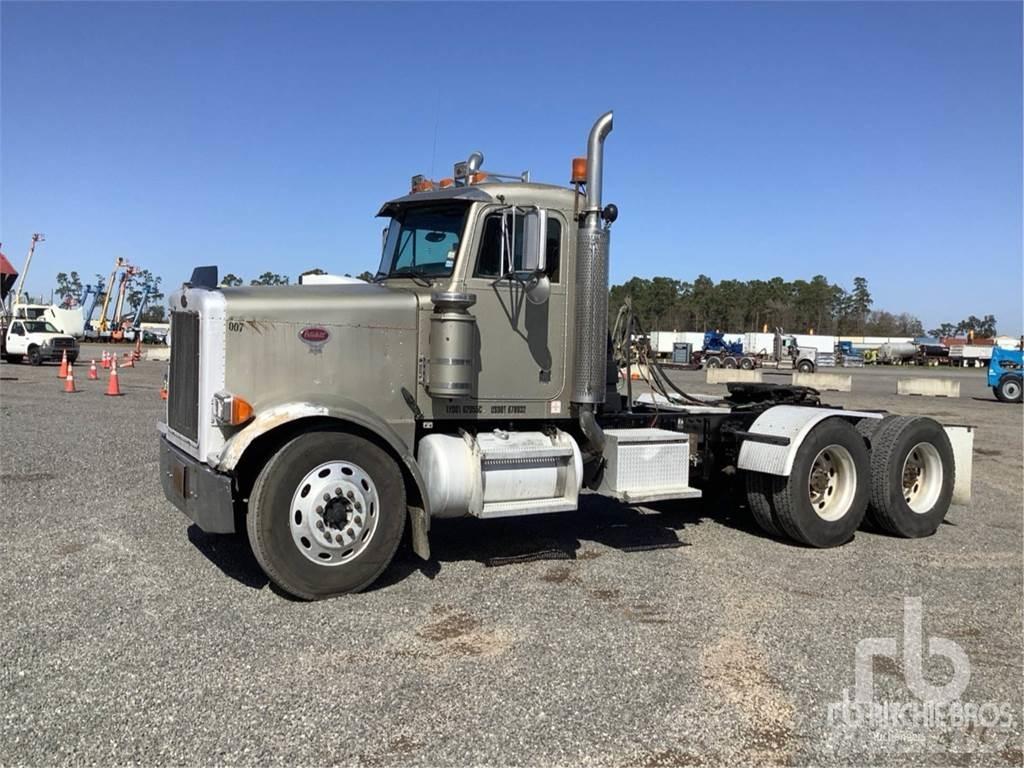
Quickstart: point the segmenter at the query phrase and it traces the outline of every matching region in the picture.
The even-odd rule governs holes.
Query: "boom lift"
[[[731,385],[725,397],[696,396],[680,390],[654,360],[646,392],[618,391],[616,351],[631,347],[608,338],[609,233],[619,211],[602,200],[604,143],[614,123],[610,112],[597,119],[588,136],[586,158],[573,159],[570,188],[484,170],[480,152],[457,164],[451,177],[435,181],[415,175],[410,192],[385,203],[378,214],[389,219],[379,271],[371,284],[218,288],[217,267],[200,267],[170,299],[172,337],[166,422],[160,425],[160,475],[165,495],[203,530],[214,534],[246,530],[256,558],[269,578],[296,597],[315,599],[365,588],[388,567],[408,523],[415,552],[428,559],[430,519],[467,516],[488,519],[577,509],[583,488],[629,504],[693,498],[717,491],[719,478],[741,483],[751,515],[769,535],[813,547],[834,547],[850,540],[866,515],[895,536],[920,537],[935,533],[951,504],[969,500],[972,431],[923,417],[904,417],[824,406],[815,390],[797,386]]]

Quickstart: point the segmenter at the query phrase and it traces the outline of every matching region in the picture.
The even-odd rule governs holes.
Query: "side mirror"
[[[546,267],[547,233],[547,211],[543,209],[536,209],[525,214],[523,224],[523,259],[522,270],[531,273],[539,273],[544,271]]]

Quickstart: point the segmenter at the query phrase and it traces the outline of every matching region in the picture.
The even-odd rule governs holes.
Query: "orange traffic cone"
[[[165,373],[162,383],[160,391],[160,399],[164,401],[168,400],[169,394],[168,392],[167,377]]]
[[[134,368],[134,358],[130,354],[126,353],[125,358],[121,366],[123,368]]]
[[[117,363],[116,357],[111,359],[111,371],[107,390],[105,394],[108,396],[121,396],[122,394],[120,390],[117,371]]]
[[[109,359],[107,351],[103,350],[102,354],[101,363],[101,367],[105,370],[109,369]]]
[[[98,380],[98,373],[96,364],[94,359],[92,360],[88,374],[88,380]]]
[[[66,373],[64,391],[66,393],[76,393],[76,391],[72,366],[68,363]]]
[[[69,366],[66,349],[63,353],[60,367],[58,377],[65,380],[68,376],[68,364]]]

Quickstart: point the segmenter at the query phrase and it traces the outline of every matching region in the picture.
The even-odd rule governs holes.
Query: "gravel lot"
[[[842,549],[816,552],[764,538],[741,508],[701,501],[631,509],[589,496],[576,514],[486,522],[473,520],[436,523],[431,538],[436,560],[426,565],[403,553],[374,590],[312,605],[289,600],[268,586],[243,537],[205,536],[163,499],[158,479],[156,423],[163,409],[157,393],[165,366],[146,362],[122,372],[123,398],[103,397],[104,382],[85,382],[85,367],[77,366],[80,394],[63,395],[54,366],[0,365],[0,429],[3,530],[0,644],[0,764],[111,764],[610,765],[859,764],[1020,765],[1022,761],[1022,408],[995,402],[980,370],[925,372],[959,377],[960,400],[895,396],[896,368],[854,371],[854,393],[828,395],[829,403],[934,415],[944,422],[977,425],[973,507],[954,507],[936,536],[911,542],[864,531]],[[1014,722],[1008,727],[855,727],[828,723],[829,707],[854,687],[854,647],[865,637],[903,638],[903,599],[922,598],[924,635],[958,642],[971,663],[963,702],[1005,704]],[[913,702],[902,662],[879,659],[874,664],[876,700]],[[926,676],[937,686],[950,678],[950,663],[934,658],[925,662]],[[693,371],[675,376],[694,391],[724,392]]]

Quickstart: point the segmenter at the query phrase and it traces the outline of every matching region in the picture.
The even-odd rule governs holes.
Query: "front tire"
[[[267,576],[288,593],[309,601],[362,590],[374,582],[391,562],[403,534],[406,514],[405,491],[401,473],[391,456],[375,444],[363,438],[340,432],[311,432],[295,438],[274,455],[259,474],[250,497],[247,530],[253,552]]]
[[[41,366],[43,359],[41,352],[38,347],[31,347],[28,352],[28,358],[31,365],[36,366]]]
[[[806,373],[813,373],[815,369],[815,364],[807,360],[803,360],[798,364],[797,369],[799,372]]]
[[[996,398],[1002,402],[1011,403],[1022,403],[1022,382],[1021,378],[1011,375],[1007,375],[1002,378],[997,385],[993,388]]]
[[[722,365],[721,357],[713,356],[706,359],[705,366],[706,369],[715,368],[720,368]]]
[[[955,463],[951,444],[942,426],[932,419],[925,417],[897,417],[883,424],[873,437],[871,455],[871,517],[884,531],[906,538],[918,538],[932,535],[944,519],[951,501],[955,479]]]
[[[751,473],[747,481],[748,502],[758,524],[773,536],[774,529],[807,546],[825,548],[842,545],[851,539],[864,518],[870,490],[870,460],[865,440],[851,424],[838,418],[830,418],[815,427],[801,444],[788,477]]]

